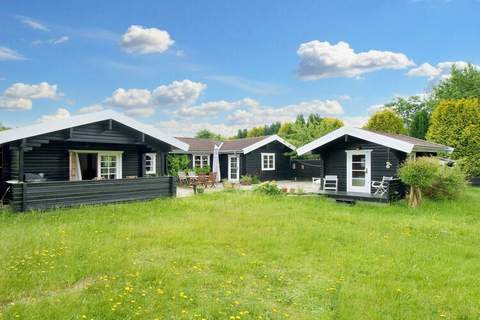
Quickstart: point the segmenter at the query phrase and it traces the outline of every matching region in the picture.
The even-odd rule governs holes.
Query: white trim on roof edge
[[[326,144],[345,135],[351,136],[368,141],[389,147],[407,153],[411,153],[416,145],[403,141],[393,138],[369,131],[353,127],[343,127],[331,132],[326,135],[307,144],[297,149],[297,154],[302,155]]]
[[[296,150],[296,147],[289,143],[288,142],[277,135],[272,135],[268,137],[251,145],[242,149],[242,153],[246,154],[259,148],[274,141],[277,141],[281,143],[292,150]]]
[[[104,111],[96,112],[83,115],[77,115],[66,119],[50,121],[12,129],[0,132],[0,144],[6,143],[22,139],[40,135],[52,132],[71,128],[101,121],[109,120],[113,120],[131,128],[146,134],[156,139],[164,142],[184,151],[188,151],[189,145],[173,137],[165,135],[152,126],[144,124],[124,115],[111,110],[106,110]]]

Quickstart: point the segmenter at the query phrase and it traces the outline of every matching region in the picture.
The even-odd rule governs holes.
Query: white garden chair
[[[179,183],[182,184],[186,184],[188,183],[188,179],[187,174],[183,171],[179,171],[178,174]]]
[[[338,191],[338,176],[336,175],[326,175],[323,180],[323,190],[328,191]]]
[[[388,190],[389,183],[392,179],[393,181],[393,177],[383,176],[381,181],[372,181],[371,185],[374,190],[375,190],[374,195],[383,196]]]

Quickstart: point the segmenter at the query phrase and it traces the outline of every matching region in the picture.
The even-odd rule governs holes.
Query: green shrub
[[[245,175],[241,177],[240,182],[243,185],[249,185],[256,184],[260,183],[260,181],[258,177],[254,175]]]
[[[180,171],[184,171],[188,170],[190,161],[187,155],[170,154],[167,159],[169,171],[170,176],[178,176],[178,172]]]
[[[254,192],[255,192],[267,195],[278,195],[283,194],[282,190],[277,186],[276,182],[272,181],[267,181],[262,183],[255,187]]]
[[[465,176],[459,168],[454,168],[445,166],[441,166],[437,171],[433,182],[431,186],[426,189],[425,195],[433,199],[453,199],[459,196],[464,189],[466,184],[465,180]]]
[[[211,172],[211,170],[210,166],[206,166],[202,167],[198,167],[194,168],[195,173],[198,175],[202,175],[207,174]]]
[[[477,154],[466,157],[463,158],[458,161],[458,164],[465,175],[469,177],[480,177],[480,154],[477,153]]]
[[[424,191],[432,185],[435,180],[437,172],[441,166],[437,159],[428,157],[421,157],[416,159],[410,159],[404,162],[398,171],[398,175],[403,182],[410,186],[409,198],[408,199],[409,206],[414,208],[421,204],[422,198],[422,191]]]
[[[205,190],[204,189],[203,187],[197,187],[196,190],[197,194],[203,194]]]

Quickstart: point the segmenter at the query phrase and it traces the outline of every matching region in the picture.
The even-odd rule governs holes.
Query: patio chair
[[[216,188],[216,179],[217,173],[215,172],[210,172],[208,176],[208,181],[207,179],[208,186],[210,186],[212,188]]]
[[[187,174],[183,171],[179,171],[178,174],[179,183],[182,184],[186,184],[188,183],[188,179]]]
[[[326,175],[323,180],[323,190],[328,191],[338,191],[338,176],[336,175]]]
[[[207,188],[209,183],[209,176],[207,175],[198,175],[196,179],[196,184],[205,187],[203,188]]]
[[[189,171],[187,174],[187,180],[189,184],[190,184],[195,181],[198,177],[196,173],[194,172],[196,171]]]
[[[317,184],[321,186],[322,180],[322,178],[318,177],[312,177],[312,184]]]
[[[383,176],[381,181],[372,181],[371,185],[373,189],[375,189],[374,195],[383,196],[388,190],[389,183],[392,179],[393,181],[393,177]]]

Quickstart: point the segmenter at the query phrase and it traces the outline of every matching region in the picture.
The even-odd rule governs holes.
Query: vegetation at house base
[[[189,169],[189,165],[190,161],[188,155],[182,154],[169,154],[167,158],[169,173],[172,176],[178,176],[178,172],[181,171],[185,171]]]
[[[463,191],[465,187],[465,176],[459,168],[454,167],[442,166],[437,158],[431,157],[422,157],[415,159],[409,159],[402,164],[398,171],[399,178],[410,187],[408,194],[408,205],[415,208],[421,204],[424,194],[433,199],[453,199],[459,196]]]
[[[56,319],[231,319],[293,319],[298,320],[337,319],[383,319],[387,315],[400,319],[476,319],[480,311],[480,292],[478,288],[480,233],[480,189],[469,188],[458,200],[438,201],[425,200],[421,211],[414,211],[401,202],[390,206],[363,204],[344,206],[322,197],[286,196],[269,197],[253,193],[230,192],[207,194],[197,197],[61,210],[47,213],[0,214],[0,307],[1,319],[28,319],[33,320]]]
[[[404,125],[403,119],[393,110],[388,108],[384,108],[374,113],[370,118],[365,126],[365,128],[370,130],[390,133],[399,134],[405,134],[406,132]]]
[[[212,171],[210,166],[206,166],[202,167],[195,167],[194,170],[197,175],[202,175],[210,173]]]
[[[240,179],[240,183],[243,185],[249,185],[256,184],[260,183],[260,180],[258,176],[254,175],[243,175]]]
[[[279,195],[283,193],[281,189],[280,189],[275,181],[265,181],[256,186],[253,191],[256,193],[273,196],[275,195]]]

